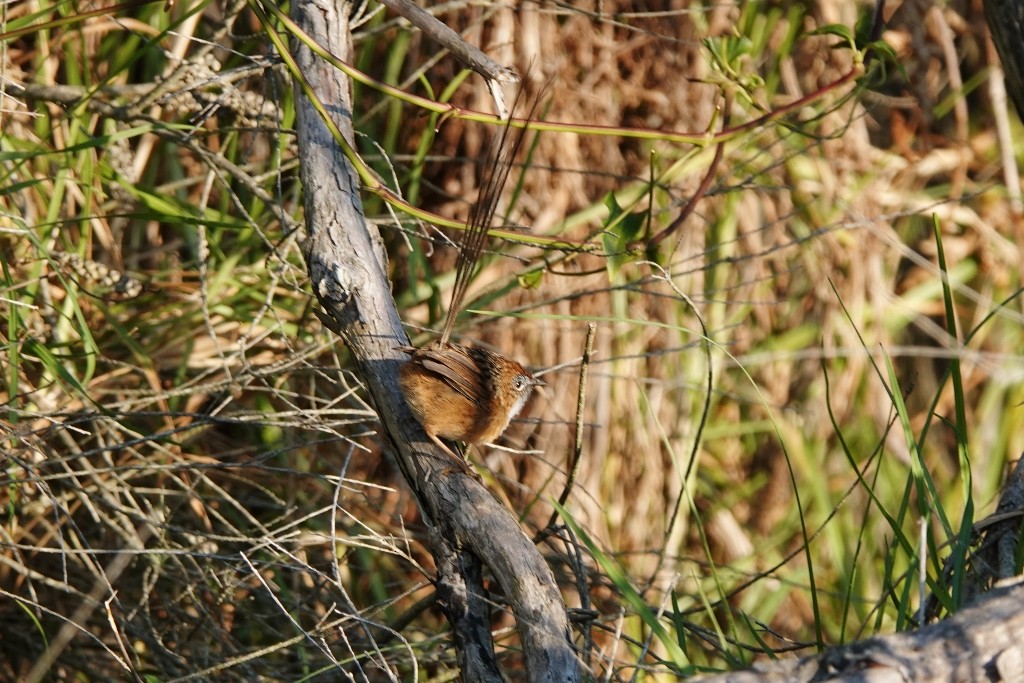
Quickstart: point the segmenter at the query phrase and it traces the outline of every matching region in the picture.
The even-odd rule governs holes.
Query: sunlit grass
[[[545,368],[565,364],[505,442],[527,453],[484,450],[472,455],[531,532],[550,518],[575,430],[577,366],[588,321],[597,325],[579,478],[560,514],[573,533],[585,570],[579,595],[566,543],[545,543],[571,606],[591,609],[589,662],[596,676],[624,681],[640,666],[652,679],[730,668],[918,625],[922,558],[933,618],[955,611],[972,591],[969,527],[992,510],[1007,464],[1024,449],[1019,256],[1004,221],[1007,199],[980,182],[955,202],[943,171],[931,175],[877,130],[884,113],[861,103],[853,87],[812,100],[784,117],[760,119],[808,90],[839,78],[862,56],[806,31],[805,17],[749,3],[738,10],[733,32],[678,46],[702,57],[685,75],[659,71],[663,47],[630,44],[630,67],[665,84],[646,100],[630,80],[582,83],[580,69],[537,64],[544,77],[555,75],[544,116],[579,129],[538,134],[506,209],[513,239],[493,241],[457,332]],[[259,25],[244,11],[213,66],[196,67],[171,94],[138,104],[151,85],[180,72],[168,52],[184,46],[190,65],[220,25],[213,8],[142,6],[132,16],[76,18],[69,4],[8,18],[7,31],[42,27],[8,42],[7,76],[40,89],[0,114],[0,249],[4,473],[1,589],[17,600],[3,677],[59,665],[103,681],[125,660],[166,680],[226,663],[243,680],[271,670],[282,679],[370,670],[384,660],[406,677],[416,668],[441,677],[455,665],[444,620],[427,598],[432,568],[425,532],[402,482],[386,463],[372,407],[340,344],[316,322],[301,253],[301,200],[287,69],[257,60],[268,49]],[[441,61],[421,79],[412,74],[428,55],[381,15],[363,30],[357,67],[412,94],[394,99],[366,85],[357,88],[358,149],[389,190],[426,211],[460,221],[476,191],[472,164],[489,138],[486,127],[421,111],[413,94],[469,109],[483,106],[478,82]],[[365,202],[389,249],[395,294],[411,332],[436,326],[447,304],[454,250],[444,238],[374,193]],[[721,141],[725,153],[693,215],[655,249],[644,248],[691,200]],[[43,655],[73,618],[90,631],[46,665]],[[594,123],[621,128],[622,140],[591,134]],[[564,27],[545,17],[544,39],[556,44]],[[515,638],[505,635],[502,656],[515,667]],[[79,87],[74,98],[44,93],[56,85]],[[691,17],[698,38],[715,16]],[[931,147],[960,147],[930,130]],[[120,650],[110,619],[129,643]],[[723,91],[734,100],[722,121]],[[980,143],[975,164],[992,152]]]

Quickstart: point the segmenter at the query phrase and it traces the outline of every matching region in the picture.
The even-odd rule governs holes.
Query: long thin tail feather
[[[441,344],[448,343],[456,319],[460,311],[477,263],[485,245],[502,191],[507,181],[511,168],[525,137],[529,122],[534,117],[540,98],[534,101],[521,127],[513,127],[512,122],[523,93],[520,87],[511,106],[509,118],[492,145],[480,177],[480,194],[471,211],[469,221],[464,232],[456,267],[456,277],[451,300],[440,339]]]

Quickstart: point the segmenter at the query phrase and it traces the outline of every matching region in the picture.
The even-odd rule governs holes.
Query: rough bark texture
[[[819,656],[798,660],[776,662],[750,670],[701,679],[702,683],[752,683],[756,682],[801,683],[816,681],[901,682],[1024,681],[1024,582],[1018,579],[1014,584],[991,591],[976,605],[965,609],[948,619],[915,631],[873,638],[830,650]]]
[[[1008,94],[1014,103],[1020,117],[1024,119],[1024,3],[1020,0],[984,0],[985,15],[1005,73]]]
[[[305,250],[314,292],[332,319],[326,324],[342,335],[369,390],[380,417],[387,443],[414,493],[427,524],[431,526],[438,569],[438,594],[453,626],[464,681],[501,681],[490,635],[489,605],[482,586],[480,561],[490,568],[514,611],[531,681],[579,681],[580,667],[572,647],[565,608],[553,574],[507,510],[476,479],[452,468],[447,456],[430,443],[401,398],[396,372],[405,355],[394,348],[408,342],[393,302],[386,273],[386,256],[378,231],[363,219],[356,175],[310,101],[300,92],[297,98],[297,127],[309,238]],[[293,17],[304,31],[342,60],[349,60],[351,48],[347,18],[350,7],[327,0],[308,0],[294,4]],[[299,67],[345,136],[352,140],[349,80],[295,40],[295,54]]]

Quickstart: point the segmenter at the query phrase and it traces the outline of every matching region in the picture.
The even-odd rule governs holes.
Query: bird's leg
[[[472,471],[465,457],[458,454],[449,447],[437,436],[428,432],[427,435],[438,447],[448,455],[459,465],[460,471],[476,475]]]

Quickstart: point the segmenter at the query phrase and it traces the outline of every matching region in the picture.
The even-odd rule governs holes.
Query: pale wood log
[[[782,660],[748,670],[702,678],[699,683],[805,683],[826,681],[860,683],[999,682],[1024,683],[1024,581],[1017,580],[986,594],[976,605],[965,609],[945,620],[918,630],[872,638],[829,650],[821,655],[797,660]]]

